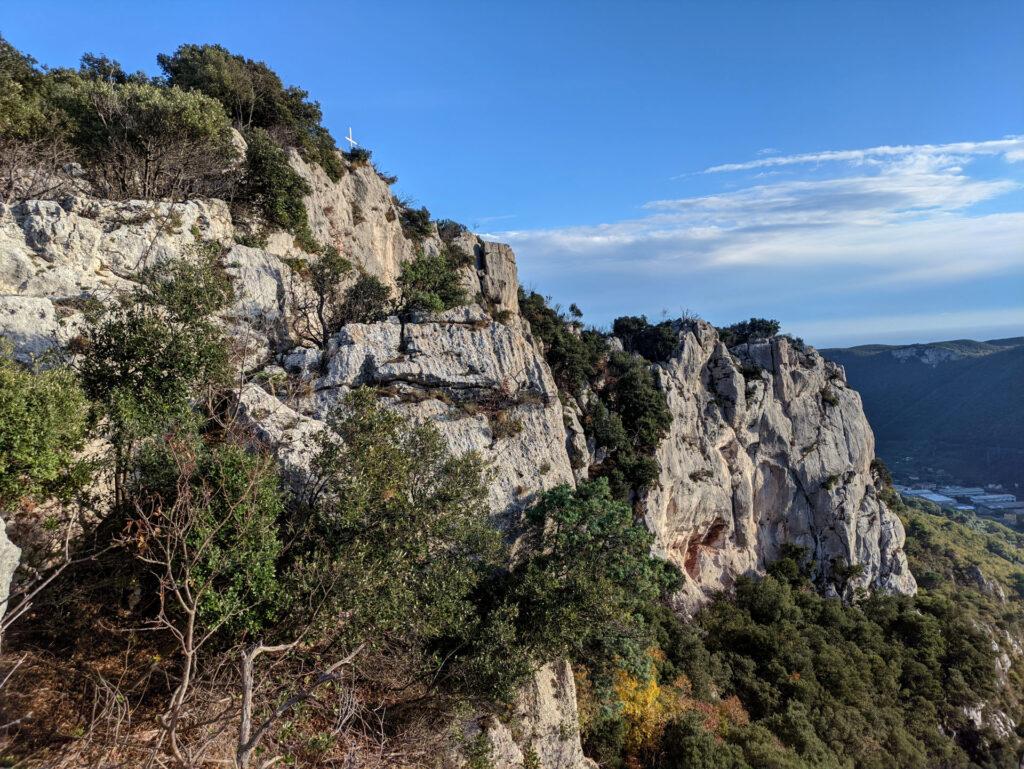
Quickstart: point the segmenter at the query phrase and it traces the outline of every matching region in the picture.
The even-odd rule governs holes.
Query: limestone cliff
[[[227,250],[225,265],[235,280],[236,302],[224,320],[245,352],[248,379],[239,392],[242,413],[275,448],[284,467],[300,476],[307,467],[305,451],[328,409],[353,386],[372,385],[387,403],[414,419],[434,422],[455,452],[477,450],[491,463],[490,502],[497,525],[513,530],[517,514],[539,491],[586,476],[586,440],[575,412],[564,408],[539,344],[518,312],[516,267],[511,249],[461,232],[454,243],[472,257],[461,276],[473,303],[441,314],[348,325],[333,337],[326,352],[298,346],[289,331],[293,318],[291,258],[299,255],[289,235],[274,233],[262,249],[238,245],[229,207],[220,201],[114,203],[78,196],[59,201],[28,201],[0,208],[0,333],[12,341],[21,359],[34,358],[74,335],[83,301],[131,287],[141,268],[159,260],[184,258],[196,240],[218,240]],[[653,367],[672,411],[673,425],[657,453],[661,475],[641,503],[659,553],[679,564],[687,576],[680,606],[691,611],[713,590],[727,588],[739,574],[761,572],[786,541],[806,546],[814,553],[823,585],[834,585],[842,568],[841,591],[863,586],[910,593],[916,588],[902,552],[903,528],[879,499],[870,472],[874,442],[856,393],[846,386],[841,369],[781,338],[727,350],[709,323],[684,323],[676,356]],[[370,165],[352,165],[337,184],[296,157],[292,161],[313,187],[307,203],[315,236],[391,286],[418,249],[436,253],[443,245],[436,233],[417,243],[403,234],[399,210],[386,183]],[[528,756],[537,756],[544,769],[574,769],[585,765],[576,725],[575,688],[567,664],[545,667],[522,695],[516,717],[508,722],[467,720],[465,729],[487,729],[502,767],[522,767]]]
[[[880,500],[870,470],[875,445],[857,393],[846,386],[842,369],[783,337],[726,348],[714,328],[702,320],[683,323],[677,353],[668,363],[653,366],[674,417],[670,431],[656,453],[661,475],[644,500],[646,523],[657,536],[656,549],[681,567],[686,581],[679,601],[684,609],[693,610],[715,590],[727,589],[740,574],[763,573],[766,563],[777,558],[784,542],[806,547],[817,564],[819,581],[826,590],[852,593],[858,586],[912,594],[917,587],[902,550],[905,536],[901,522]]]

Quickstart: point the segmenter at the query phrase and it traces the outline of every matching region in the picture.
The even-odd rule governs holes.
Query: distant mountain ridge
[[[1000,483],[1019,490],[1024,488],[1024,362],[1024,336],[982,341],[963,339],[907,345],[869,345],[821,350],[823,356],[844,366],[850,384],[861,392],[866,413],[877,438],[878,454],[898,472],[925,475],[940,471],[955,479],[977,483]]]
[[[844,353],[862,356],[867,356],[890,352],[898,359],[918,353],[945,352],[958,357],[978,357],[1005,351],[1012,348],[1024,346],[1024,336],[989,340],[980,342],[968,339],[963,339],[926,343],[917,343],[905,345],[894,345],[872,344],[856,346],[848,348],[830,348],[822,351],[823,354],[836,353]]]

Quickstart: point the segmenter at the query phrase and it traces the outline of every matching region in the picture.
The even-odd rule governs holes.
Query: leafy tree
[[[132,454],[140,441],[172,426],[194,422],[193,408],[205,389],[224,383],[228,373],[226,345],[219,329],[208,317],[226,303],[231,294],[227,278],[219,269],[214,256],[208,251],[194,262],[181,261],[155,267],[142,274],[146,285],[116,303],[87,312],[87,325],[78,348],[83,353],[80,370],[84,390],[105,418],[106,431],[114,450],[116,501],[122,503]]]
[[[74,158],[67,140],[67,117],[46,98],[50,79],[37,69],[35,60],[18,51],[0,35],[0,201],[59,195],[71,181],[65,168]]]
[[[501,549],[496,531],[489,525],[482,463],[474,454],[452,457],[437,429],[428,424],[417,426],[379,404],[372,389],[357,389],[328,418],[329,431],[321,435],[313,465],[318,482],[307,501],[307,522],[301,531],[291,590],[315,597],[313,618],[325,633],[337,634],[354,645],[365,640],[381,649],[386,642],[409,665],[421,671],[429,664],[428,646],[438,637],[462,637],[473,624],[474,610],[469,595],[485,574],[495,567]]]
[[[609,357],[607,382],[601,393],[601,403],[593,405],[587,415],[587,424],[599,444],[607,450],[606,460],[592,470],[595,475],[607,477],[616,496],[626,499],[632,491],[647,486],[657,478],[658,467],[653,455],[671,424],[672,417],[664,394],[657,387],[649,366],[644,359],[625,353],[614,353]]]
[[[613,324],[613,334],[622,339],[625,349],[638,354],[652,362],[666,361],[672,356],[679,344],[678,324],[674,321],[664,321],[652,326],[645,316],[624,316],[616,319]]]
[[[721,340],[730,348],[750,341],[768,339],[778,335],[781,327],[779,321],[760,318],[750,318],[752,319],[718,329]]]
[[[342,324],[353,323],[371,323],[383,320],[392,309],[391,292],[388,286],[375,276],[361,272],[347,291],[341,308],[340,317]]]
[[[319,103],[309,100],[309,93],[296,87],[285,87],[277,74],[264,63],[233,54],[222,46],[186,44],[179,47],[174,54],[159,54],[157,59],[170,85],[201,92],[218,100],[224,106],[238,130],[264,129],[282,146],[296,146],[307,161],[319,164],[333,181],[340,179],[343,169],[335,142],[328,131],[321,125],[322,115]]]
[[[572,488],[564,484],[544,493],[535,505],[528,509],[521,558],[508,574],[497,573],[484,592],[484,618],[466,662],[478,687],[482,682],[485,690],[510,696],[522,678],[545,662],[567,657],[609,676],[616,665],[645,672],[652,633],[642,609],[678,587],[678,574],[666,562],[650,557],[651,535],[634,521],[630,507],[612,498],[604,478]]]
[[[429,210],[425,207],[415,208],[409,205],[400,204],[400,220],[404,235],[408,238],[419,242],[430,236],[433,232]]]
[[[548,306],[543,296],[536,292],[526,292],[520,287],[519,292],[520,312],[530,324],[531,332],[543,341],[545,357],[560,388],[568,393],[578,396],[597,373],[601,362],[607,354],[607,341],[598,331],[588,329],[576,334],[570,325],[577,320],[570,321],[554,309]]]
[[[40,499],[69,492],[81,486],[85,479],[83,465],[76,461],[76,455],[83,445],[86,432],[87,403],[76,377],[66,367],[34,372],[21,366],[11,358],[9,349],[0,349],[0,509],[6,509],[21,500]]]
[[[281,547],[277,528],[284,507],[274,458],[264,453],[252,452],[229,436],[227,441],[210,442],[198,435],[186,432],[168,435],[145,449],[133,467],[135,480],[131,493],[134,510],[126,527],[149,534],[139,547],[138,557],[158,567],[157,578],[187,585],[195,604],[197,628],[204,634],[214,632],[231,639],[243,633],[257,633],[273,620],[278,595],[277,562]],[[172,605],[168,611],[174,615],[180,608]]]
[[[388,286],[377,278],[360,270],[354,281],[348,280],[355,268],[334,246],[327,246],[312,263],[294,263],[293,269],[303,281],[292,286],[292,311],[295,329],[300,339],[313,344],[322,351],[326,350],[331,336],[348,323],[369,323],[383,320],[392,309],[391,292]]]
[[[678,586],[678,576],[667,563],[649,556],[653,537],[643,526],[634,522],[631,507],[614,499],[604,478],[582,484],[575,490],[563,485],[547,492],[527,512],[531,554],[519,570],[513,570],[516,586],[511,593],[517,598],[520,621],[538,635],[531,641],[553,655],[566,654],[583,662],[616,656],[637,667],[645,666],[648,641],[640,606],[655,601]]]
[[[295,236],[297,244],[310,253],[318,250],[310,228],[304,198],[312,192],[310,186],[289,164],[286,152],[273,140],[268,132],[260,127],[246,132],[247,149],[245,173],[239,189],[241,199],[257,211],[268,224],[286,230]]]
[[[126,73],[120,63],[105,56],[99,56],[89,53],[84,53],[80,61],[79,73],[83,78],[95,80],[118,85],[123,85],[129,82],[146,83],[150,80],[141,72],[130,74]]]
[[[46,119],[40,94],[43,84],[43,74],[36,69],[36,61],[31,57],[21,53],[0,35],[0,136],[7,138],[18,138],[25,139],[36,136],[46,128]]]
[[[202,94],[130,80],[124,83],[66,73],[58,77],[49,97],[67,115],[70,122],[70,140],[92,180],[108,198],[178,198],[204,194],[221,194],[232,179],[224,170],[237,154],[231,141],[230,124],[220,103]]]
[[[421,252],[413,261],[404,264],[398,283],[401,290],[405,310],[437,313],[465,303],[466,297],[457,265],[448,251],[433,255]]]

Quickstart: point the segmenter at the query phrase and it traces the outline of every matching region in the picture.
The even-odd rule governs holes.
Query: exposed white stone
[[[52,302],[47,298],[5,295],[0,297],[0,335],[13,345],[16,359],[27,363],[43,355],[56,344],[59,327],[58,319]]]
[[[907,593],[915,589],[903,552],[904,528],[879,499],[869,471],[874,442],[856,393],[846,387],[842,369],[781,339],[727,350],[710,324],[687,322],[676,359],[654,368],[675,420],[658,453],[661,475],[643,503],[657,552],[680,564],[687,576],[680,604],[690,610],[741,574],[761,572],[786,541],[807,546],[820,565],[822,580],[831,578],[831,560],[865,567],[846,589],[862,585]],[[287,233],[271,233],[265,249],[233,245],[224,262],[234,280],[235,303],[224,319],[235,346],[244,350],[250,382],[240,388],[239,413],[273,449],[295,483],[307,478],[316,435],[325,428],[324,416],[356,385],[374,386],[389,407],[437,427],[454,454],[476,451],[490,464],[489,503],[499,525],[511,531],[521,510],[544,489],[583,478],[603,449],[587,441],[576,406],[563,409],[552,376],[526,323],[519,316],[515,259],[510,248],[462,232],[452,242],[473,258],[460,269],[468,296],[479,301],[438,315],[345,326],[323,351],[298,346],[288,333],[291,273],[284,258],[301,255]],[[0,333],[12,340],[23,360],[40,353],[75,324],[68,300],[90,295],[103,299],[133,286],[140,269],[161,260],[186,258],[197,237],[229,244],[234,228],[227,205],[217,200],[176,203],[98,201],[81,195],[61,202],[31,201],[0,208]],[[445,246],[435,233],[418,244],[405,238],[388,184],[368,165],[350,167],[337,184],[296,156],[291,160],[313,189],[306,201],[314,236],[394,288],[403,265],[421,251],[434,254]],[[579,745],[574,687],[567,663],[545,667],[519,697],[515,718],[483,723],[495,748],[495,769],[519,769],[536,756],[542,769],[580,769],[588,764]],[[0,588],[4,583],[4,537],[0,537]]]
[[[730,587],[738,575],[763,573],[766,564],[778,556],[783,542],[805,546],[817,564],[822,583],[832,580],[834,566],[862,566],[863,572],[843,585],[849,595],[859,585],[910,594],[917,588],[903,552],[904,528],[880,500],[871,478],[874,441],[857,393],[847,388],[840,368],[827,363],[814,350],[798,350],[784,337],[727,350],[710,324],[696,320],[683,325],[680,351],[671,362],[653,367],[673,413],[673,423],[657,454],[661,475],[644,500],[647,524],[656,536],[656,551],[680,565],[686,578],[679,604],[690,612],[717,590]]]
[[[20,562],[21,549],[7,537],[6,524],[0,517],[0,620],[4,616],[7,610],[11,584],[13,576]]]

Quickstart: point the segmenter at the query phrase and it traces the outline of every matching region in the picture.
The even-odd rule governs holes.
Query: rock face
[[[454,452],[478,451],[491,465],[490,503],[497,525],[511,531],[521,510],[542,490],[586,478],[589,459],[602,451],[587,440],[575,403],[564,408],[540,347],[519,314],[515,257],[507,246],[485,242],[466,232],[409,240],[402,231],[400,209],[383,178],[369,165],[350,167],[337,184],[296,156],[291,160],[313,189],[306,202],[314,235],[393,288],[404,264],[417,255],[455,248],[466,254],[460,276],[472,303],[438,315],[348,325],[334,335],[326,351],[296,346],[290,297],[295,277],[288,262],[300,253],[287,233],[273,233],[264,249],[236,244],[229,206],[217,200],[170,203],[100,201],[82,197],[0,206],[0,330],[26,362],[72,336],[84,298],[106,299],[135,285],[140,269],[158,260],[188,258],[197,240],[216,240],[226,248],[225,267],[234,280],[235,302],[222,319],[245,352],[247,380],[239,392],[240,414],[275,450],[285,471],[298,482],[308,472],[312,436],[324,428],[324,415],[354,386],[372,386],[390,407],[437,426]],[[857,394],[847,388],[840,369],[780,338],[727,351],[710,325],[695,321],[684,326],[674,360],[654,367],[675,419],[658,452],[661,476],[642,502],[658,553],[678,563],[687,575],[680,605],[691,611],[713,590],[728,587],[739,574],[760,572],[787,541],[807,546],[820,565],[822,582],[833,584],[849,565],[864,569],[839,581],[839,591],[864,586],[910,593],[915,587],[902,552],[903,528],[880,501],[870,478],[873,443]],[[523,691],[511,719],[466,722],[465,733],[483,729],[492,745],[494,769],[579,769],[589,765],[580,746],[572,672],[566,662],[546,666]],[[5,589],[19,554],[0,529],[0,587]]]
[[[0,518],[0,619],[2,619],[8,608],[8,602],[13,575],[19,564],[21,553],[21,549],[8,538],[6,528],[6,523]],[[2,634],[0,634],[0,644],[2,644]]]
[[[818,565],[818,577],[825,589],[848,593],[861,586],[911,594],[917,589],[903,552],[904,532],[900,520],[886,508],[872,482],[873,437],[856,392],[846,387],[842,368],[823,360],[815,351],[798,349],[786,337],[754,342],[728,350],[710,323],[695,321],[683,324],[678,352],[669,363],[654,366],[674,419],[669,432],[657,453],[661,476],[644,501],[647,525],[657,537],[656,550],[680,566],[686,578],[679,605],[691,612],[717,590],[729,588],[739,574],[762,573],[766,564],[777,557],[784,542],[806,547]]]

